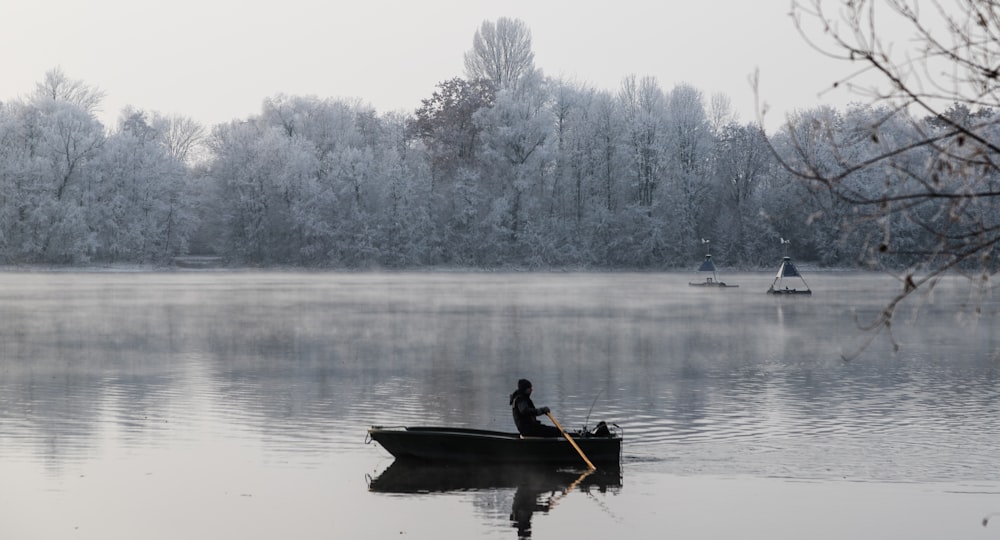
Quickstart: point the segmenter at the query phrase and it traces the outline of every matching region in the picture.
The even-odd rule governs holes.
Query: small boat
[[[432,462],[490,464],[510,463],[564,465],[582,465],[582,458],[565,437],[527,437],[514,433],[463,428],[433,427],[394,427],[372,426],[368,431],[368,437],[378,443],[397,459],[416,460]],[[584,454],[596,465],[612,463],[620,462],[622,438],[620,432],[612,432],[606,436],[600,436],[585,430],[568,432]]]
[[[811,290],[797,269],[791,261],[790,257],[784,256],[775,278],[767,292],[768,294],[783,295],[791,295],[812,294]],[[798,278],[801,282],[804,289],[794,288],[788,287],[786,278]],[[793,283],[796,283],[793,279]]]

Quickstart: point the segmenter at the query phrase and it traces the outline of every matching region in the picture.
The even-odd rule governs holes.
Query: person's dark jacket
[[[558,437],[562,435],[557,427],[544,425],[539,422],[537,417],[549,412],[548,407],[536,408],[529,396],[518,390],[511,394],[510,399],[510,403],[515,424],[522,435],[529,436]]]

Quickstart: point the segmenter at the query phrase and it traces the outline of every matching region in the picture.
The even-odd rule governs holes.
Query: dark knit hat
[[[520,379],[517,384],[518,390],[520,391],[524,391],[527,389],[532,387],[532,383],[529,380],[525,379]]]

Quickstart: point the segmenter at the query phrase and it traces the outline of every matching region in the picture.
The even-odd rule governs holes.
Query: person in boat
[[[514,421],[521,435],[541,437],[558,437],[562,435],[558,428],[542,424],[536,417],[546,414],[551,410],[547,407],[536,408],[530,397],[532,392],[532,383],[526,379],[519,379],[517,389],[510,396],[510,403]]]

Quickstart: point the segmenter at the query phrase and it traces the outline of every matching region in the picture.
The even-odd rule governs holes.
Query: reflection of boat
[[[487,465],[431,463],[411,460],[395,460],[388,468],[369,482],[369,489],[374,492],[397,493],[426,493],[524,487],[536,488],[540,491],[561,491],[573,486],[585,491],[595,487],[602,491],[615,487],[620,487],[622,482],[620,465],[616,463],[601,467],[592,472],[557,468],[551,466],[515,464]]]
[[[738,285],[729,285],[719,280],[716,266],[712,260],[712,256],[707,252],[704,260],[697,271],[699,276],[703,277],[703,281],[695,282],[689,282],[689,286],[695,286],[719,288],[738,287]],[[707,246],[711,241],[702,238],[702,244]]]
[[[519,538],[531,537],[531,521],[535,512],[549,513],[561,499],[575,490],[590,493],[595,489],[601,493],[611,492],[616,493],[622,484],[620,465],[616,463],[593,470],[577,471],[554,468],[550,466],[517,464],[495,465],[468,464],[456,465],[397,459],[382,473],[369,481],[369,490],[373,492],[401,494],[422,494],[463,491],[506,489],[515,489],[509,518],[513,527],[517,528]]]
[[[790,257],[785,256],[773,282],[767,292],[769,294],[780,294],[784,295],[801,294],[812,294],[812,292],[801,275],[791,261]],[[788,287],[786,280],[788,278],[798,278],[801,282],[804,289],[792,288]]]
[[[390,427],[374,426],[369,429],[369,437],[379,443],[396,458],[443,462],[466,463],[527,463],[579,465],[582,460],[579,454],[565,437],[526,437],[513,433],[461,428],[431,427]],[[621,434],[613,432],[605,437],[579,431],[568,433],[591,461],[596,464],[618,463],[621,455]]]

